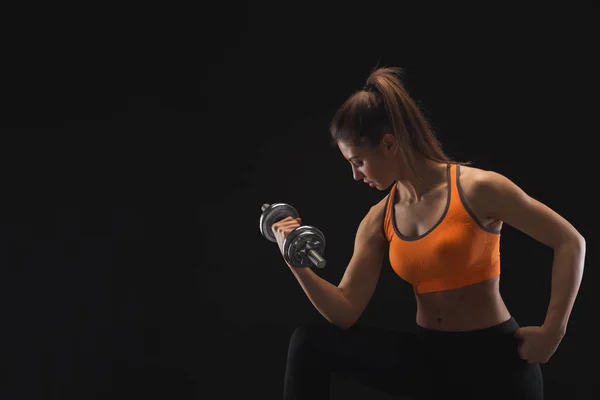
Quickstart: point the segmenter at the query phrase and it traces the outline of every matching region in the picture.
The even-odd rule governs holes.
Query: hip
[[[519,341],[514,334],[520,325],[511,317],[500,323],[486,328],[464,331],[442,331],[417,325],[416,334],[423,350],[426,354],[431,372],[441,387],[452,388],[462,393],[479,394],[473,398],[488,398],[541,399],[543,391],[543,378],[539,364],[529,363],[519,357]]]

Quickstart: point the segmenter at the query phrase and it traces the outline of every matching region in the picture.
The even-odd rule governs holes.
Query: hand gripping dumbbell
[[[324,253],[326,242],[323,233],[317,228],[312,226],[304,225],[293,230],[285,237],[283,245],[283,255],[286,262],[294,267],[304,268],[313,265],[321,269],[325,267],[326,262],[322,255]],[[273,224],[287,217],[298,218],[299,214],[295,208],[285,203],[277,203],[273,204],[265,204],[261,207],[262,213],[260,219],[260,233],[271,242],[277,242],[272,229]]]

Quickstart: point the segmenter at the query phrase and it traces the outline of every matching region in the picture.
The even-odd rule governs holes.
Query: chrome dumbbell
[[[284,240],[283,247],[283,254],[285,261],[294,267],[305,268],[313,265],[321,269],[325,267],[326,262],[323,256],[326,244],[325,237],[321,231],[315,227],[307,225],[303,225],[291,231]],[[288,204],[282,203],[276,203],[272,204],[264,204],[261,208],[262,213],[259,226],[261,234],[271,242],[276,242],[272,228],[273,224],[287,217],[298,218],[299,214],[295,208]]]

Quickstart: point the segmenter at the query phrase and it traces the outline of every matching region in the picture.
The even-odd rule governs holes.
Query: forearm
[[[585,254],[585,241],[582,239],[568,242],[555,249],[552,270],[551,295],[547,313],[544,323],[544,326],[561,335],[565,335],[569,318],[579,289],[583,274]]]
[[[296,278],[310,301],[323,317],[333,324],[345,329],[351,326],[356,321],[355,313],[346,297],[342,293],[341,289],[320,277],[311,268],[296,268],[289,266],[292,272]]]

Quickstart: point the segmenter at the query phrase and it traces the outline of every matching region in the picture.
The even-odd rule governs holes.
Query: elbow
[[[348,329],[355,325],[359,318],[356,315],[352,314],[335,322],[334,324],[340,328],[344,330]]]
[[[586,243],[585,238],[581,235],[579,233],[579,236],[577,240],[577,249],[582,266],[583,268],[584,259],[585,261],[586,247]]]
[[[358,319],[354,312],[349,312],[344,315],[340,315],[335,318],[328,318],[329,322],[341,329],[345,330],[350,328],[355,325]]]
[[[579,233],[578,234],[576,240],[580,249],[585,252],[586,246],[586,242],[584,236]]]
[[[586,241],[583,235],[576,231],[571,234],[567,236],[561,241],[556,245],[554,247],[555,250],[563,249],[569,249],[569,251],[575,251],[581,253],[585,253],[586,245]]]
[[[343,310],[338,317],[334,324],[340,328],[345,330],[351,327],[356,324],[359,319],[361,315],[363,310],[356,307],[356,304],[354,304],[349,300],[348,296],[344,293],[343,289],[339,288],[341,293],[344,305]]]
[[[346,320],[348,321],[339,322],[335,323],[336,326],[343,330],[346,330],[352,327],[356,322],[356,320]]]
[[[586,241],[584,237],[578,230],[574,229],[574,233],[572,236],[572,241],[578,249],[585,251],[586,245]]]
[[[571,235],[568,239],[564,240],[561,244],[555,247],[555,251],[561,254],[561,258],[573,260],[572,261],[576,264],[578,268],[583,269],[584,262],[586,254],[586,242],[584,237],[580,234],[576,232],[575,234]]]
[[[584,255],[586,250],[586,243],[585,238],[581,234],[577,232],[571,240],[570,243],[570,247],[576,252],[581,255]]]

